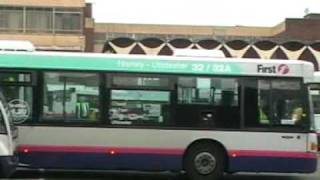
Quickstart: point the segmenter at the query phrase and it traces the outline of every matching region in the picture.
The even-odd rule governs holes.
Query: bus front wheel
[[[193,146],[188,150],[186,158],[184,167],[188,177],[192,180],[212,180],[217,179],[223,175],[224,169],[225,159],[225,155],[223,151],[219,146],[212,144],[205,143],[201,143]]]

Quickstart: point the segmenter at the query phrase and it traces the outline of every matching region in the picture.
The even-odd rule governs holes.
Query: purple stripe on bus
[[[118,169],[139,170],[182,170],[183,166],[183,155],[184,149],[146,148],[97,147],[61,146],[42,146],[24,145],[19,148],[19,153],[20,163],[29,164],[31,168],[49,168],[84,169],[99,169],[114,170]],[[317,161],[316,153],[278,151],[271,151],[233,150],[228,152],[229,156],[229,166],[228,171],[233,172],[246,171],[250,172],[254,171],[259,172],[313,172],[315,169]]]
[[[131,147],[113,147],[91,146],[49,146],[27,145],[21,145],[17,151],[24,153],[35,152],[63,152],[86,153],[95,153],[118,154],[152,154],[175,155],[183,155],[186,149],[174,148],[151,148],[147,147],[143,148]],[[316,159],[318,155],[314,153],[302,152],[280,151],[273,151],[251,150],[230,150],[227,154],[231,157],[271,157],[294,158],[305,158]]]
[[[270,157],[289,158],[295,158],[312,159],[317,159],[317,154],[315,153],[301,152],[283,151],[271,151],[245,150],[230,150],[232,151],[228,151],[229,157],[233,158],[240,157]]]
[[[116,154],[112,155],[110,154],[96,153],[62,152],[30,152],[28,153],[19,153],[19,157],[20,163],[26,164],[29,168],[39,169],[37,168],[54,169],[75,169],[108,170],[127,170],[150,171],[168,171],[166,170],[178,171],[182,169],[182,156],[178,155],[150,154]]]
[[[65,152],[86,153],[96,153],[117,154],[153,154],[174,155],[183,155],[184,151],[184,149],[172,148],[139,148],[133,147],[135,148],[127,147],[111,147],[89,146],[48,146],[28,145],[21,145],[17,151],[26,153],[33,152]]]

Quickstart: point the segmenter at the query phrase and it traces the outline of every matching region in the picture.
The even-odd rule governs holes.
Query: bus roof
[[[302,77],[306,80],[309,81],[313,79],[313,65],[309,62],[294,60],[273,60],[251,59],[227,58],[192,57],[157,56],[139,55],[126,55],[83,53],[71,53],[49,52],[0,52],[0,68],[19,69],[34,69],[57,70],[94,71],[128,72],[152,73],[183,74],[214,75],[245,76],[268,76],[272,77],[276,76],[283,77]]]
[[[28,51],[30,52],[35,51],[35,47],[34,46],[30,41],[10,40],[0,40],[0,51]]]
[[[226,56],[224,54],[222,50],[208,50],[190,49],[177,49],[173,51],[173,56],[182,57],[204,57],[221,58],[225,58]]]
[[[314,75],[312,83],[320,83],[320,72],[314,72]]]

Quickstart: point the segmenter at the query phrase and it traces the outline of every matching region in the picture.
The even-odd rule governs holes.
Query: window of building
[[[83,20],[82,9],[58,8],[46,8],[24,7],[0,7],[0,31],[21,32],[27,32],[64,33],[82,33],[82,22]]]
[[[52,31],[53,17],[53,9],[51,8],[27,8],[26,11],[26,31],[29,32],[50,32]]]
[[[106,33],[96,33],[95,32],[94,37],[95,42],[100,42],[104,43],[106,40]]]
[[[82,15],[80,11],[60,9],[57,9],[55,12],[54,16],[55,22],[55,32],[58,33],[80,33],[82,28]]]
[[[99,79],[97,74],[89,73],[61,73],[49,72],[44,74],[44,95],[43,118],[45,120],[73,122],[97,122],[99,118]]]
[[[109,113],[110,124],[121,125],[161,125],[168,121],[170,109],[169,110],[170,100],[170,95],[169,78],[165,77],[145,75],[146,76],[135,76],[123,74],[117,74],[112,77],[111,83]]]
[[[23,8],[17,7],[0,7],[0,31],[9,31],[10,29],[10,32],[19,32],[23,31]]]

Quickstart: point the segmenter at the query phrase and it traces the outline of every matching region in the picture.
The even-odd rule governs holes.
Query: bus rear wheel
[[[212,180],[217,179],[222,176],[223,176],[224,170],[225,159],[225,155],[221,147],[218,146],[213,144],[205,143],[201,143],[203,144],[197,144],[193,146],[188,150],[184,164],[185,170],[190,180]]]

